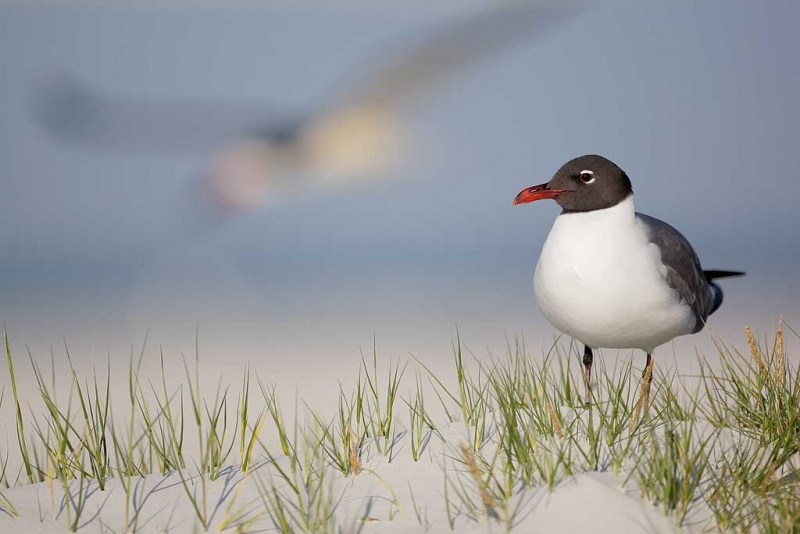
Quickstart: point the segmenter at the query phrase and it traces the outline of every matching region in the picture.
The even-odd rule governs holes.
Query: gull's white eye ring
[[[593,171],[587,170],[582,170],[579,175],[579,178],[582,183],[586,184],[590,184],[594,182],[595,180]]]

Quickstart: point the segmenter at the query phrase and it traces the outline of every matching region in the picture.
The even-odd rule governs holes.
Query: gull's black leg
[[[643,399],[643,405],[646,414],[649,414],[649,401],[650,387],[652,382],[653,376],[654,360],[651,354],[647,352],[647,358],[645,367],[642,374],[643,384],[642,383]]]
[[[591,371],[593,360],[593,353],[591,348],[587,345],[585,345],[585,349],[583,357],[583,362],[585,370],[585,403],[587,406],[590,404],[591,394]]]
[[[643,379],[647,378],[647,383],[648,387],[652,380],[652,354],[648,353],[645,367],[642,373],[642,377]],[[649,377],[648,374],[648,370],[650,370]]]
[[[642,409],[644,408],[645,412],[645,417],[649,418],[649,403],[650,387],[652,380],[654,361],[651,354],[647,352],[647,361],[642,376],[639,398],[634,408],[633,415],[630,422],[630,432],[633,432],[639,421],[639,417]]]

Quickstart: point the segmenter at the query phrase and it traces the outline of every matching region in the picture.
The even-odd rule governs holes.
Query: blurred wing
[[[278,142],[292,136],[301,124],[300,120],[285,117],[254,102],[155,98],[133,98],[111,97],[96,93],[74,78],[60,74],[34,86],[29,104],[35,121],[50,135],[63,142],[98,149],[127,153],[146,152],[158,154],[180,154],[203,153],[216,149],[233,138],[249,133]],[[270,124],[263,124],[264,116],[276,119]]]
[[[540,38],[549,31],[563,24],[581,11],[581,4],[570,0],[556,2],[511,1],[470,15],[444,28],[387,62],[385,53],[376,59],[376,64],[384,64],[361,87],[357,87],[347,94],[345,105],[375,107],[394,107],[417,96],[437,83],[463,69],[481,61],[514,45]]]
[[[126,98],[99,94],[72,77],[59,75],[35,86],[30,103],[34,119],[53,137],[67,143],[118,152],[147,152],[160,154],[205,153],[241,135],[263,139],[276,145],[295,140],[301,128],[316,117],[287,116],[254,102],[155,98]],[[384,52],[378,60],[385,65],[367,78],[366,82],[345,94],[344,106],[390,108],[415,96],[444,78],[514,44],[541,36],[579,12],[578,4],[565,0],[559,3],[541,5],[529,2],[507,2],[469,17],[441,30],[386,64]]]

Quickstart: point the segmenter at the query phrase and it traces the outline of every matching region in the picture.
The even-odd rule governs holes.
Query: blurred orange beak
[[[553,199],[564,193],[569,193],[569,190],[552,189],[548,189],[547,183],[527,188],[520,192],[515,198],[512,205],[522,204],[544,199]]]

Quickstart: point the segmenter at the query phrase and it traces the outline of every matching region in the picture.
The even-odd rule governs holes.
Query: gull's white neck
[[[589,211],[575,212],[563,212],[558,216],[557,221],[565,220],[569,220],[569,224],[578,224],[578,221],[586,221],[580,224],[602,223],[613,224],[635,219],[634,195],[630,194],[623,200],[614,206],[607,208]]]

